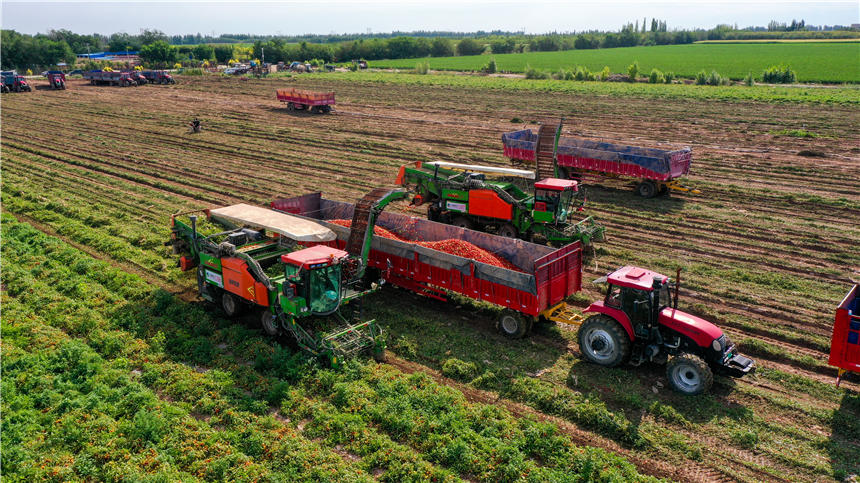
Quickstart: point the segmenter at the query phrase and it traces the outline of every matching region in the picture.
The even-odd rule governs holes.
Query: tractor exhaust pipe
[[[196,228],[197,217],[196,215],[192,215],[188,218],[190,218],[192,231],[192,239],[196,241],[197,237],[197,226]]]
[[[680,266],[677,270],[676,274],[675,293],[673,306],[673,310],[677,310],[679,292],[680,284],[680,277],[681,269]]]

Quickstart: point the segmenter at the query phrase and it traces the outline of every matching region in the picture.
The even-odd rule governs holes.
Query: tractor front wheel
[[[667,365],[667,377],[670,385],[674,390],[687,395],[695,395],[700,394],[709,390],[713,383],[713,374],[710,368],[702,358],[696,355],[688,353],[680,353],[672,358]]]
[[[657,188],[654,182],[649,180],[644,180],[637,185],[636,191],[638,195],[644,198],[651,198],[655,196],[657,192]]]
[[[582,325],[578,332],[578,340],[581,354],[589,361],[607,367],[614,367],[620,365],[628,359],[630,350],[630,341],[625,331],[617,321],[605,315],[600,314],[589,317]]]
[[[235,295],[229,292],[224,291],[221,298],[221,306],[225,313],[229,317],[235,317],[239,315],[242,311],[242,304]]]
[[[497,322],[497,329],[505,336],[512,339],[518,339],[523,337],[528,331],[528,326],[526,321],[521,314],[510,309],[506,309],[502,313]]]
[[[280,333],[277,323],[277,319],[275,315],[267,308],[261,309],[260,319],[262,328],[267,335],[272,336],[276,336]]]

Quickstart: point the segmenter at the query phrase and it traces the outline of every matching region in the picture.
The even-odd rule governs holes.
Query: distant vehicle
[[[169,73],[163,70],[146,70],[139,72],[149,83],[154,84],[175,84],[175,81]]]
[[[79,69],[75,69],[77,70],[73,70],[67,75],[81,75],[83,74],[83,70]]]
[[[353,58],[352,63],[357,65],[358,69],[367,69],[368,67],[367,61],[362,59],[354,59]]]
[[[15,91],[16,92],[21,92],[23,91],[30,92],[32,89],[25,78],[14,71],[4,71],[2,74],[2,91],[7,92]]]
[[[141,71],[131,70],[124,70],[123,73],[127,73],[133,79],[134,79],[138,86],[147,84],[148,82],[147,78],[143,75]]]
[[[324,67],[326,71],[331,72],[335,71],[336,67],[335,65],[329,64],[325,64]]]
[[[64,73],[60,71],[46,71],[45,75],[49,82],[52,89],[59,90],[66,90],[66,77]]]
[[[128,72],[114,72],[98,70],[93,70],[83,74],[84,79],[89,80],[92,85],[115,85],[123,87],[133,86],[137,86],[137,83]]]

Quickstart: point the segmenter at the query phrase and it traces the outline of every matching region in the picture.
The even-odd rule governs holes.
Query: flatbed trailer
[[[124,87],[131,86],[137,86],[138,84],[128,72],[116,72],[108,71],[94,70],[85,72],[82,75],[84,79],[89,80],[92,85],[112,85]]]
[[[307,109],[315,113],[329,113],[335,104],[335,92],[318,92],[298,90],[294,88],[289,89],[278,89],[276,92],[278,100],[286,104],[287,109],[291,111],[296,110],[303,110]]]
[[[479,301],[487,302],[505,308],[497,322],[498,331],[511,338],[523,337],[540,317],[559,322],[577,325],[581,321],[565,303],[566,298],[581,290],[582,250],[578,241],[558,249],[395,213],[383,212],[376,225],[410,240],[435,241],[452,239],[467,241],[482,249],[503,257],[520,270],[513,270],[442,252],[408,242],[376,236],[372,241],[367,266],[383,271],[386,282],[413,292],[445,301],[449,291]],[[337,240],[329,244],[341,249],[349,237],[350,229],[328,221],[351,219],[354,208],[352,204],[323,198],[319,192],[298,197],[275,200],[271,205],[275,210],[309,218],[336,232]]]
[[[609,143],[555,135],[557,139],[554,146],[546,145],[542,150],[540,136],[545,131],[552,131],[558,128],[551,125],[542,125],[539,134],[527,129],[502,134],[504,155],[510,159],[513,164],[535,163],[538,151],[545,151],[554,156],[559,177],[567,177],[580,180],[584,174],[596,174],[637,178],[639,182],[636,188],[637,193],[644,197],[652,197],[658,194],[665,194],[670,189],[692,191],[679,185],[678,179],[688,174],[691,166],[692,158],[692,150],[688,147],[676,150],[665,150]]]
[[[837,388],[843,375],[848,372],[854,372],[860,374],[860,286],[855,284],[837,308],[835,318],[829,358],[829,364],[838,368],[836,383]]]

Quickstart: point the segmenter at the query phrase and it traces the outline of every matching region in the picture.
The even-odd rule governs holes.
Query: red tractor
[[[609,285],[604,300],[592,303],[584,312],[594,314],[584,321],[578,332],[580,350],[586,360],[607,367],[614,367],[628,362],[636,367],[646,361],[667,364],[667,377],[672,388],[679,392],[690,395],[704,393],[712,385],[714,372],[734,377],[741,377],[756,370],[752,360],[737,353],[736,348],[717,326],[696,316],[677,310],[679,280],[671,284],[668,277],[648,270],[631,266],[625,266],[606,276],[605,280]]]
[[[64,73],[60,71],[47,71],[46,76],[52,89],[59,90],[66,90],[66,78]]]

